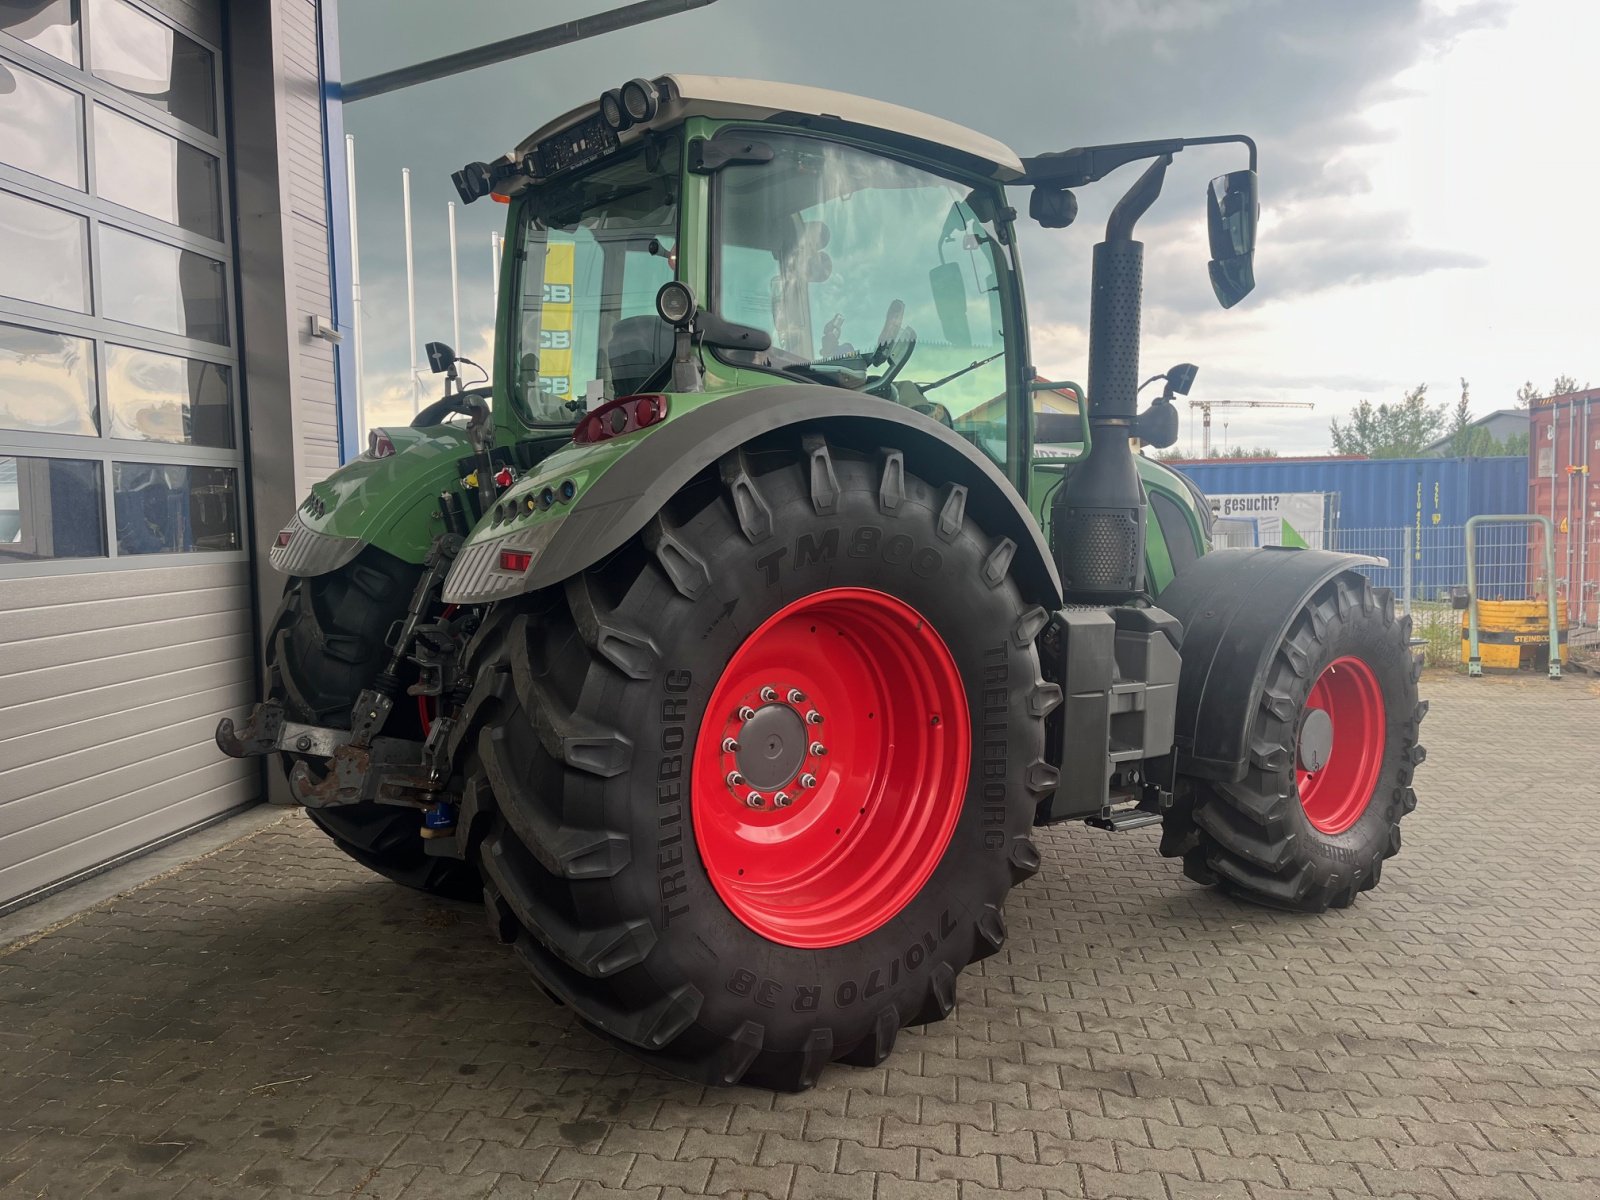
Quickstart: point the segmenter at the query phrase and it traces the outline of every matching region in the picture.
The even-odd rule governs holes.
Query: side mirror
[[[1230,308],[1252,291],[1254,286],[1253,261],[1259,205],[1256,172],[1242,169],[1213,179],[1207,191],[1208,227],[1211,255],[1209,271],[1213,289],[1223,308]]]
[[[1068,190],[1036,186],[1030,195],[1029,216],[1045,228],[1065,228],[1072,224],[1078,213],[1078,202],[1074,193]]]
[[[1166,390],[1169,394],[1187,395],[1191,388],[1199,368],[1195,364],[1187,363],[1180,363],[1170,368],[1166,374],[1167,385]]]
[[[446,372],[457,362],[457,357],[453,349],[447,344],[440,342],[427,342],[425,346],[425,351],[431,371],[436,374]]]

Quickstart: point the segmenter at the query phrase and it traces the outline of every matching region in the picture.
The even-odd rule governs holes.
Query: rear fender
[[[474,530],[445,584],[444,599],[457,603],[485,603],[552,586],[598,562],[639,532],[676,492],[730,451],[785,428],[822,433],[837,444],[871,452],[888,445],[903,451],[907,470],[931,480],[956,482],[968,487],[967,509],[991,535],[1009,537],[1017,547],[1012,569],[1029,600],[1052,608],[1060,602],[1060,581],[1042,535],[1014,487],[988,458],[955,432],[911,410],[850,391],[818,385],[782,384],[742,391],[704,403],[647,431],[587,447],[574,447],[554,455],[504,498],[504,523],[486,521]],[[571,503],[540,504],[540,495],[570,479],[578,491]],[[532,563],[521,572],[502,571],[500,556],[503,550],[532,552]]]
[[[350,562],[366,545],[374,545],[404,561],[421,565],[442,525],[437,496],[444,489],[459,487],[461,460],[473,452],[464,429],[443,425],[423,429],[399,428],[383,430],[395,448],[395,454],[375,459],[363,454],[312,486],[309,494],[280,530],[269,554],[273,566],[287,575],[304,577],[326,574]]]
[[[1182,663],[1178,691],[1174,750],[1179,774],[1224,781],[1239,781],[1247,771],[1248,736],[1273,655],[1297,613],[1319,588],[1341,573],[1363,565],[1383,565],[1383,559],[1318,550],[1266,547],[1213,551],[1184,569],[1161,595],[1161,606],[1182,623]]]

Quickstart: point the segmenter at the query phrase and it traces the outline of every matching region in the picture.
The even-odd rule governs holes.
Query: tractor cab
[[[792,85],[671,74],[637,81],[546,126],[497,164],[471,164],[455,177],[465,200],[490,190],[511,200],[510,313],[503,391],[521,424],[572,426],[604,403],[653,390],[675,391],[672,367],[678,330],[656,310],[656,294],[667,281],[683,281],[695,296],[697,390],[725,390],[770,380],[824,385],[858,392],[864,406],[899,404],[958,432],[1003,468],[1020,462],[1024,431],[1008,429],[1010,412],[1025,412],[1027,345],[1004,183],[1022,176],[1022,161],[1003,145],[968,129],[888,104]]]

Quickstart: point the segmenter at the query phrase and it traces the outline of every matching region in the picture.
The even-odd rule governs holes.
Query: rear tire
[[[1410,618],[1396,616],[1392,592],[1372,588],[1363,576],[1346,571],[1323,585],[1296,615],[1273,655],[1248,740],[1250,755],[1246,776],[1235,784],[1188,779],[1189,797],[1166,818],[1161,853],[1183,858],[1186,876],[1266,906],[1309,912],[1345,907],[1379,882],[1384,861],[1400,851],[1400,820],[1416,807],[1413,770],[1426,757],[1417,735],[1428,706],[1416,694],[1421,665],[1409,648]]]
[[[267,642],[266,655],[270,699],[281,700],[292,720],[348,729],[351,708],[359,692],[383,669],[389,654],[383,642],[392,624],[405,614],[421,570],[370,546],[344,567],[324,575],[290,580]],[[423,849],[420,810],[386,805],[365,804],[307,811],[308,815],[346,854],[368,868],[408,887],[456,899],[476,899],[480,890],[475,869],[462,861],[428,855]],[[399,736],[420,737],[420,723],[403,696],[384,731]],[[286,774],[302,756],[285,753],[279,757]],[[307,757],[307,764],[319,772],[327,760]]]
[[[987,536],[965,513],[965,488],[932,486],[911,475],[896,450],[869,457],[810,439],[724,459],[720,476],[701,475],[616,556],[559,587],[497,606],[483,625],[472,657],[477,685],[467,707],[471,753],[461,819],[480,851],[490,929],[514,947],[541,985],[602,1035],[663,1070],[704,1083],[807,1089],[834,1059],[871,1066],[889,1055],[901,1026],[941,1020],[954,1008],[956,974],[1004,944],[1003,897],[1040,864],[1029,834],[1034,807],[1055,778],[1043,761],[1045,719],[1061,692],[1041,679],[1033,640],[1045,622],[1007,575],[1013,544]],[[739,860],[705,831],[707,821],[741,822],[747,793],[724,780],[728,710],[765,702],[777,732],[760,742],[779,757],[814,738],[835,738],[834,753],[791,764],[793,787],[771,774],[764,799],[775,806],[752,817],[785,837],[808,812],[827,814],[816,861],[839,864],[843,845],[870,848],[876,806],[911,825],[926,797],[949,796],[947,835],[930,836],[922,873],[883,860],[882,874],[903,884],[873,897],[874,870],[837,887],[838,911],[801,903],[802,885],[784,882],[740,899]],[[876,596],[883,612],[916,611],[898,627],[909,638],[941,640],[954,669],[944,698],[969,719],[944,730],[922,710],[938,692],[903,675],[902,710],[864,697],[889,696],[865,675],[855,697],[831,690],[830,677],[872,640],[829,603],[847,594]],[[793,715],[779,712],[789,691],[707,710],[780,611],[805,614],[790,646],[833,632],[828,653],[779,652],[772,660],[811,674]],[[845,774],[885,745],[876,731],[912,711],[921,716],[897,729],[897,742],[961,747],[959,776],[942,774],[949,757],[920,760],[927,776]],[[800,834],[773,858],[747,847],[776,876],[814,879]],[[810,704],[852,718],[803,726]],[[778,812],[776,790],[794,789],[793,811]],[[765,773],[768,764],[747,761],[746,774]],[[876,792],[856,778],[896,784]]]

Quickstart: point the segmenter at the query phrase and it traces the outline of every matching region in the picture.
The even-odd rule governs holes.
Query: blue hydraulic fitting
[[[424,836],[439,836],[453,831],[457,823],[456,805],[446,801],[439,801],[425,811],[423,815]]]

